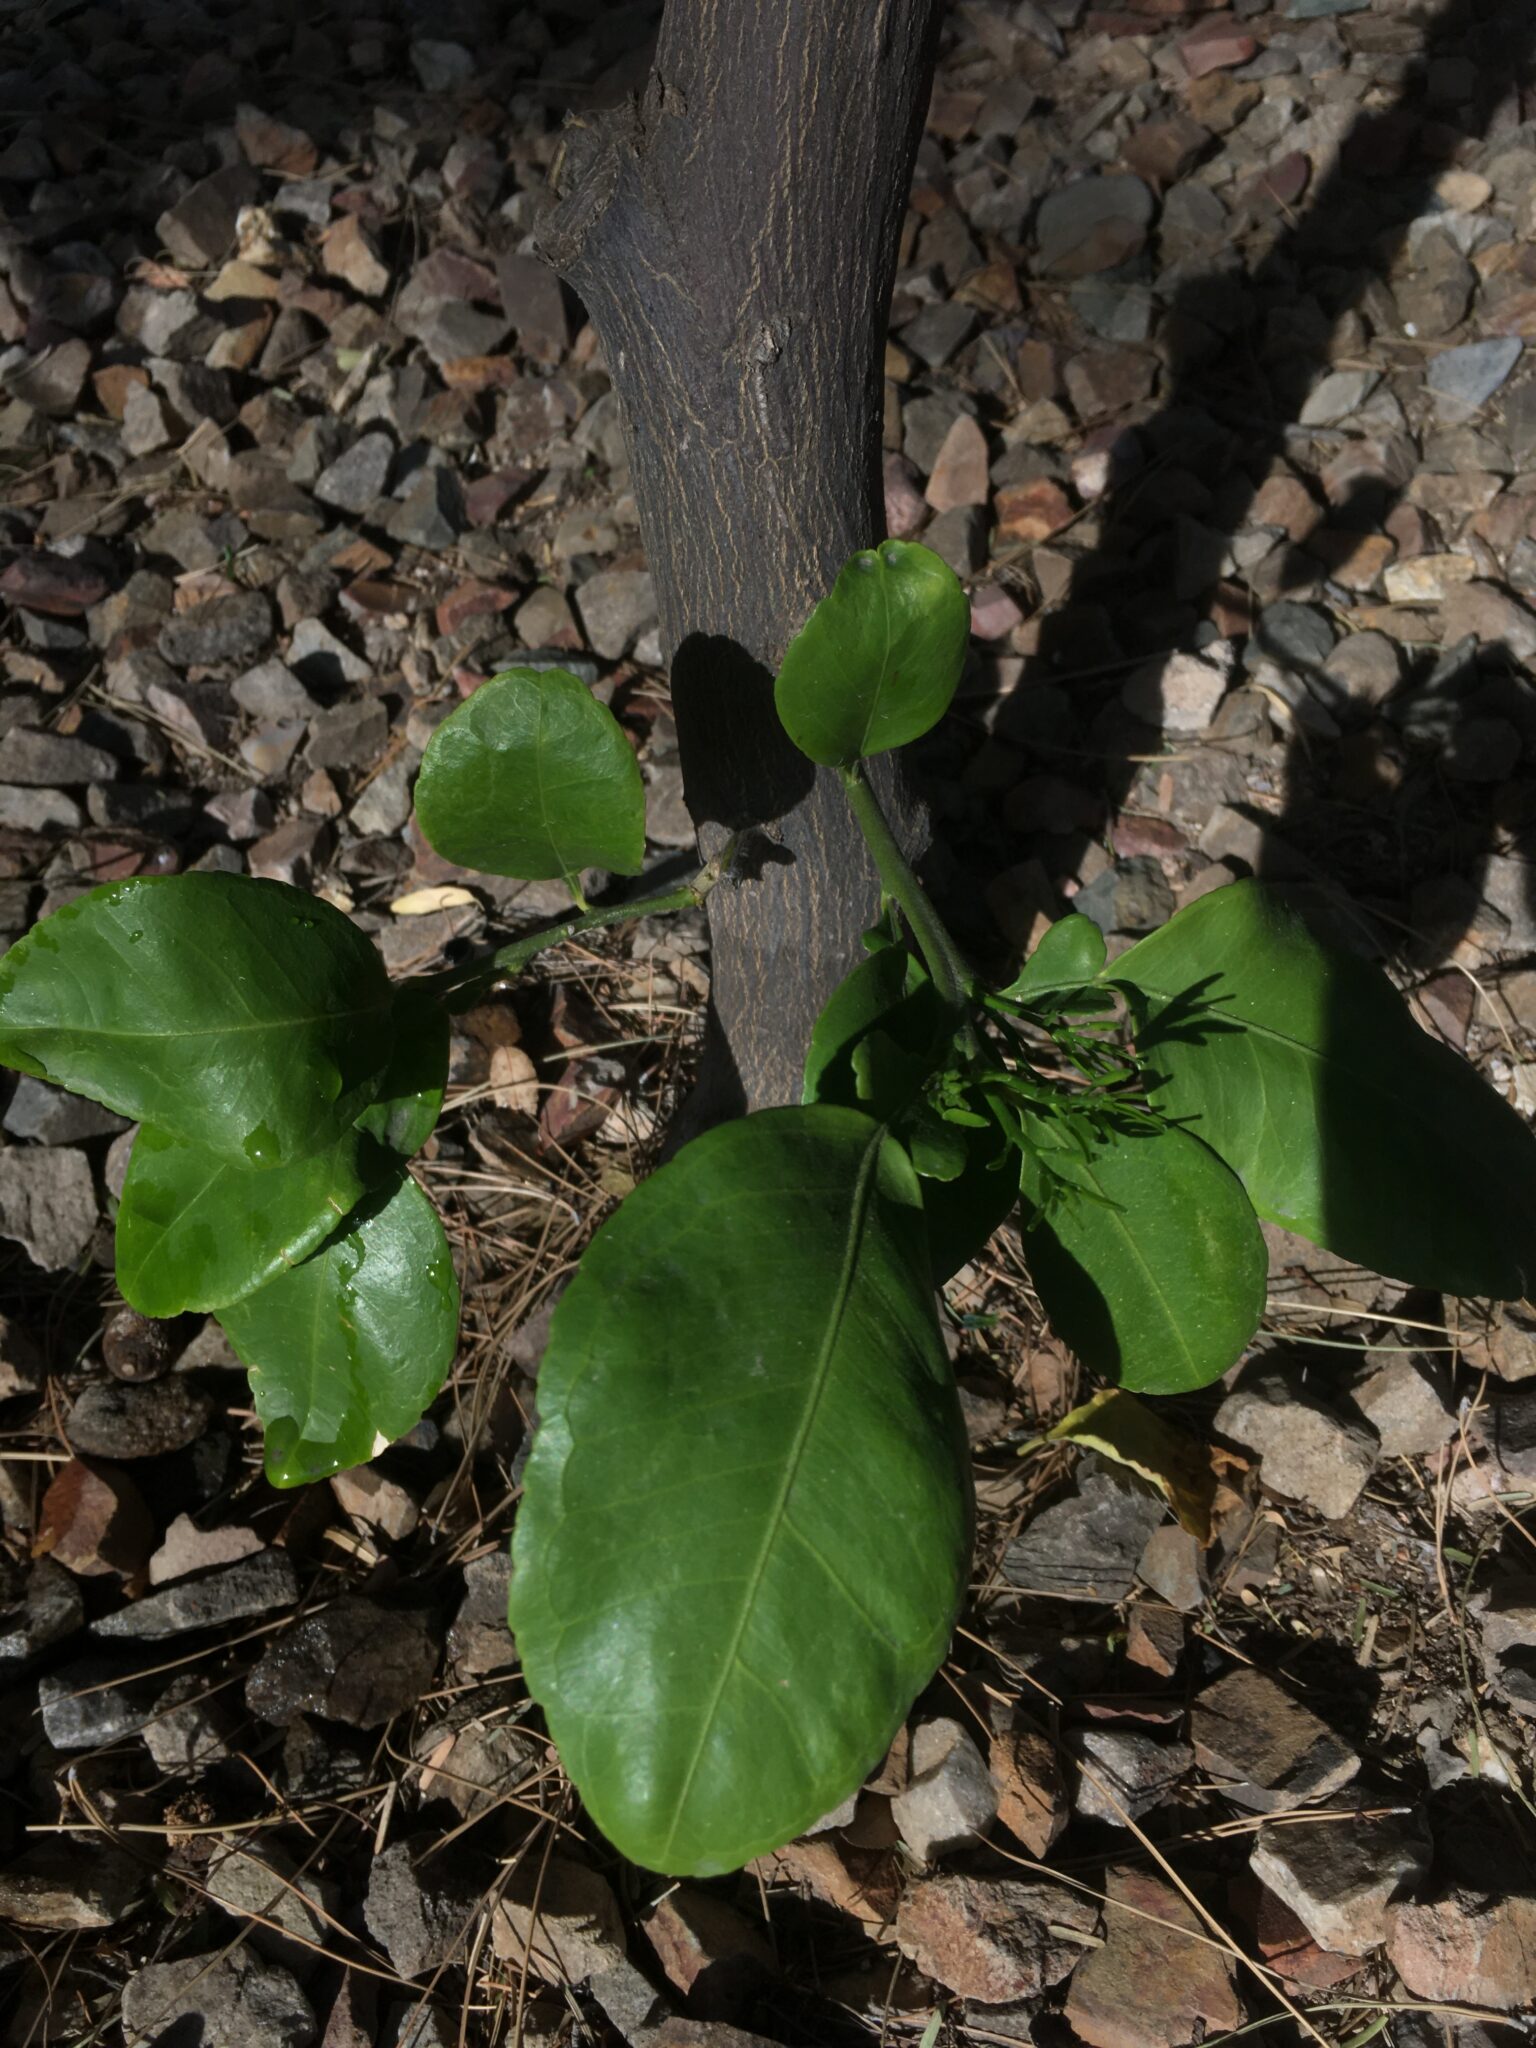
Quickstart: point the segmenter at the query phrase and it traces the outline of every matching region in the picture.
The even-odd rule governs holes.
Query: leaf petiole
[[[973,977],[892,832],[874,792],[856,763],[839,771],[844,792],[875,863],[884,893],[898,905],[906,919],[938,993],[949,1009],[966,1012],[972,999]]]
[[[486,955],[411,984],[434,993],[452,1011],[470,1007],[492,982],[517,973],[540,953],[587,932],[645,916],[675,913],[700,906],[728,869],[736,844],[733,838],[687,882],[652,896],[627,899],[617,904],[585,909],[507,944]]]

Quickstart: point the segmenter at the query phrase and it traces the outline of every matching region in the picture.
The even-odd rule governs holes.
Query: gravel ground
[[[112,1295],[111,1218],[131,1136],[116,1118],[29,1080],[0,1079],[0,1994],[11,2043],[365,2044],[1007,2042],[1153,2048],[1232,2037],[1502,2048],[1536,2001],[1536,1320],[1403,1289],[1275,1232],[1266,1327],[1229,1384],[1169,1406],[1214,1489],[1205,1549],[1137,1482],[1091,1453],[1028,1447],[1090,1389],[1044,1327],[1009,1232],[950,1291],[982,1516],[975,1598],[950,1660],[853,1811],[735,1880],[670,1887],[617,1862],[585,1825],[522,1689],[505,1625],[506,1542],[550,1303],[596,1221],[645,1169],[692,1068],[709,965],[700,921],[606,933],[460,1020],[448,1114],[421,1164],[466,1282],[462,1356],[426,1422],[369,1468],[293,1494],[267,1487],[244,1381],[211,1324],[144,1325]],[[972,588],[974,653],[956,711],[919,759],[940,834],[934,878],[977,957],[1001,963],[1071,905],[1123,947],[1198,895],[1251,871],[1289,884],[1527,1115],[1536,1101],[1536,113],[1528,0],[1243,0],[1214,9],[1172,0],[955,5],[909,207],[887,357],[886,490],[890,530],[937,548]],[[619,421],[592,332],[532,251],[561,122],[643,75],[651,8],[230,6],[0,6],[0,944],[100,880],[202,867],[288,879],[350,912],[401,974],[563,907],[556,892],[454,871],[415,833],[411,778],[435,722],[514,660],[558,661],[592,682],[631,732],[648,782],[652,867],[686,865],[691,836]]]

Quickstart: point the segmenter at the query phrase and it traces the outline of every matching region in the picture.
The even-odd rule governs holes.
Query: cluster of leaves
[[[116,1270],[123,1299],[150,1317],[212,1311],[248,1370],[271,1480],[295,1486],[367,1460],[413,1427],[442,1385],[454,1357],[460,1295],[442,1225],[406,1165],[428,1140],[441,1110],[449,1056],[449,1002],[473,996],[477,977],[390,983],[376,950],[346,916],[322,900],[276,882],[198,873],[108,884],[53,913],[0,959],[0,1061],[97,1101],[139,1123],[117,1214]],[[633,754],[614,718],[573,675],[513,671],[487,686],[438,728],[418,781],[418,811],[436,848],[488,872],[570,880],[594,864],[634,873],[644,854],[644,790]]]
[[[892,542],[854,557],[785,655],[775,699],[789,738],[840,780],[885,885],[881,922],[816,1023],[800,1102],[708,1131],[640,1187],[599,1230],[554,1319],[516,1532],[511,1614],[528,1684],[597,1823],[635,1861],[676,1875],[723,1872],[805,1830],[862,1783],[942,1657],[966,1587],[972,1524],[965,1439],[935,1296],[1017,1205],[1031,1274],[1054,1324],[1090,1365],[1120,1388],[1167,1394],[1210,1383],[1243,1354],[1264,1308],[1263,1216],[1394,1276],[1467,1294],[1521,1295],[1536,1276],[1536,1139],[1467,1066],[1419,1032],[1384,976],[1320,944],[1292,911],[1252,883],[1209,895],[1110,964],[1101,932],[1079,915],[1057,923],[1008,987],[979,987],[892,838],[860,764],[925,733],[946,711],[965,655],[969,608],[953,574],[922,547]],[[582,870],[637,871],[644,849],[643,785],[622,728],[573,676],[514,670],[481,688],[433,736],[417,787],[418,818],[436,849],[465,867],[569,883],[581,914],[466,969],[392,990],[371,947],[342,915],[290,889],[215,875],[112,884],[55,913],[0,961],[0,1058],[141,1121],[118,1219],[118,1276],[125,1298],[151,1315],[212,1310],[250,1369],[273,1479],[292,1484],[361,1460],[415,1422],[451,1364],[457,1296],[441,1227],[406,1170],[442,1105],[449,1009],[550,941],[621,913],[584,906]],[[1121,1397],[1081,1429],[1136,1434]],[[643,907],[700,900],[702,881]]]

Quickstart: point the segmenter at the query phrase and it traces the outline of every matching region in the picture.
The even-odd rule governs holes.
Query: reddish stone
[[[973,637],[988,642],[1002,639],[1022,622],[1024,614],[1007,591],[995,584],[987,584],[976,589],[971,595],[971,632]]]
[[[458,587],[437,604],[434,615],[438,633],[445,636],[454,633],[471,618],[501,613],[514,603],[516,594],[472,579]]]
[[[1067,2022],[1088,2048],[1178,2048],[1192,2040],[1236,2029],[1243,2017],[1233,1986],[1231,1962],[1208,1940],[1208,1931],[1182,1895],[1158,1878],[1134,1868],[1116,1868],[1106,1874],[1105,1942],[1085,1955],[1072,1976],[1065,2009]]]
[[[1306,1990],[1326,1991],[1346,1982],[1362,1969],[1362,1960],[1323,1949],[1313,1940],[1294,1911],[1247,1871],[1233,1883],[1231,1896],[1234,1914],[1251,1929],[1261,1954],[1287,1981]]]
[[[18,554],[0,574],[0,595],[24,609],[60,617],[78,617],[105,596],[109,585],[104,575],[81,560],[62,557],[38,550]]]
[[[1173,825],[1162,819],[1123,815],[1114,820],[1111,835],[1117,857],[1128,858],[1145,855],[1160,859],[1179,857],[1189,851],[1184,836]]]
[[[995,509],[999,533],[1006,540],[1027,542],[1044,540],[1068,525],[1075,516],[1074,508],[1061,485],[1043,477],[1022,485],[1005,487],[996,494]]]
[[[147,1507],[135,1484],[116,1467],[73,1458],[58,1471],[42,1499],[34,1555],[50,1555],[61,1565],[80,1576],[118,1575],[135,1578],[143,1569],[154,1541],[154,1526]]]
[[[1215,71],[1234,68],[1250,61],[1257,53],[1259,46],[1255,38],[1243,32],[1228,20],[1219,18],[1197,28],[1178,43],[1179,53],[1189,78],[1199,78]]]

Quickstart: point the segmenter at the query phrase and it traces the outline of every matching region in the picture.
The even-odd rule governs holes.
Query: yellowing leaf
[[[1182,1526],[1204,1546],[1212,1541],[1211,1514],[1215,1490],[1215,1476],[1208,1447],[1169,1423],[1134,1395],[1120,1388],[1101,1391],[1046,1433],[1047,1440],[1073,1442],[1134,1471],[1155,1486],[1168,1501]]]
[[[456,908],[473,906],[478,901],[471,891],[461,885],[447,884],[420,888],[410,891],[391,902],[389,907],[394,916],[413,917]]]

